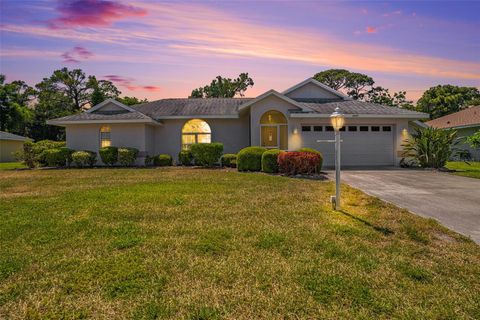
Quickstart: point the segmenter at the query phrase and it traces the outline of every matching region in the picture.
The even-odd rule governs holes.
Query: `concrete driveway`
[[[343,170],[341,175],[342,181],[371,195],[375,196],[424,217],[434,218],[446,227],[472,238],[475,242],[480,244],[480,179],[456,176],[451,174],[431,171],[400,169],[388,170]],[[334,179],[334,173],[330,172],[329,176]]]

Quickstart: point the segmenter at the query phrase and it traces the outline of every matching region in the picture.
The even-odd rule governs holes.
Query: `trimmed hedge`
[[[72,154],[72,160],[74,164],[78,167],[87,167],[85,166],[93,167],[95,164],[97,160],[97,153],[95,152],[84,150],[86,151],[77,151]]]
[[[103,147],[99,149],[99,151],[100,157],[103,163],[107,165],[112,166],[116,164],[118,160],[118,147],[109,146],[107,147]]]
[[[318,154],[320,157],[320,162],[316,169],[316,173],[319,174],[321,171],[323,164],[323,156],[318,150],[311,148],[301,148],[297,151],[302,152],[310,152],[316,154]]]
[[[224,167],[228,167],[235,168],[237,165],[237,155],[235,154],[225,154],[220,157],[221,166]]]
[[[56,149],[61,148],[66,146],[66,145],[65,141],[64,141],[41,140],[37,142],[32,144],[32,150],[34,157],[34,161],[40,165],[40,166],[44,166],[48,165],[48,163],[46,157],[46,151],[52,149]]]
[[[284,152],[278,155],[279,170],[283,173],[289,175],[294,175],[299,174],[310,175],[315,173],[318,165],[319,165],[321,157],[317,154],[312,152]]]
[[[121,147],[119,148],[118,149],[118,162],[123,166],[130,166],[134,165],[138,155],[139,151],[139,150],[135,148],[125,147]]]
[[[255,146],[251,147],[247,147],[239,151],[237,155],[237,169],[240,171],[261,171],[262,165],[261,167],[262,157],[263,153],[268,150],[266,148]]]
[[[72,154],[74,150],[64,147],[60,147],[62,148],[56,148],[45,150],[42,153],[48,166],[55,167],[63,167],[68,166],[71,164],[72,160]]]
[[[198,143],[196,144],[192,144],[190,148],[192,154],[196,165],[207,167],[213,167],[215,163],[217,163],[222,155],[223,151],[223,143]]]
[[[261,163],[262,167],[262,171],[266,173],[277,173],[279,172],[278,159],[278,155],[284,151],[277,149],[270,149],[263,153],[262,156]]]
[[[194,158],[192,153],[191,150],[183,150],[179,152],[178,157],[179,165],[188,166],[192,165],[193,161]]]
[[[173,159],[170,155],[166,154],[161,154],[156,156],[155,156],[153,161],[155,166],[172,166],[173,164]]]
[[[152,156],[146,155],[144,162],[145,160],[145,166],[152,166],[154,163],[155,156]]]

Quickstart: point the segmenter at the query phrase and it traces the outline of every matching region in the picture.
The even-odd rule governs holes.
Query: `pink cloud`
[[[366,27],[366,32],[369,33],[376,33],[378,32],[378,28],[370,26]]]
[[[114,21],[123,19],[128,17],[143,16],[147,14],[147,11],[141,8],[130,5],[126,5],[116,2],[105,0],[68,0],[62,3],[57,8],[57,10],[60,15],[59,17],[52,19],[47,22],[48,26],[53,29],[58,29],[79,27],[86,26],[106,26],[111,25]]]
[[[115,83],[132,91],[140,90],[144,90],[152,92],[160,91],[160,87],[156,86],[148,85],[147,86],[139,85],[135,83],[135,79],[121,76],[119,75],[105,75],[104,78]]]
[[[74,48],[62,54],[61,57],[63,58],[63,62],[68,63],[78,63],[82,61],[80,60],[86,60],[92,57],[94,54],[90,51],[83,47],[77,46],[74,47]]]

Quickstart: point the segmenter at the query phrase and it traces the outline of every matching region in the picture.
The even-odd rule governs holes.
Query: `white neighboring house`
[[[332,143],[320,143],[316,141],[333,139],[334,133],[329,121],[330,114],[338,107],[345,115],[346,119],[342,134],[342,165],[347,166],[397,166],[402,156],[402,144],[407,137],[409,131],[416,120],[428,118],[427,114],[393,107],[353,100],[349,97],[311,78],[310,78],[280,93],[274,90],[270,90],[255,98],[171,99],[164,99],[131,106],[126,106],[114,100],[109,99],[83,113],[50,120],[48,124],[66,127],[67,147],[77,150],[87,150],[96,151],[104,145],[135,147],[140,151],[138,164],[142,163],[145,155],[169,154],[176,158],[181,149],[187,149],[191,143],[223,142],[225,153],[235,153],[246,146],[261,146],[286,150],[296,150],[302,147],[312,147],[323,153],[325,166],[334,166],[334,147]]]
[[[23,149],[23,144],[28,138],[14,134],[8,132],[0,131],[0,162],[11,162],[16,161],[15,156],[14,158],[14,153]]]

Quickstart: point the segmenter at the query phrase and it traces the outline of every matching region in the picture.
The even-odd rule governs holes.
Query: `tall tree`
[[[146,103],[149,101],[147,99],[143,99],[141,100],[135,97],[130,97],[126,96],[122,98],[117,98],[117,100],[125,105],[129,106],[137,104]]]
[[[238,94],[239,96],[243,97],[246,90],[254,85],[253,79],[249,77],[248,73],[242,73],[235,79],[225,78],[221,76],[217,76],[210,84],[193,90],[189,98],[232,98]]]
[[[80,69],[67,70],[67,68],[63,68],[59,70],[55,70],[49,80],[53,86],[54,91],[63,92],[70,100],[72,106],[72,110],[79,111],[83,109],[90,101],[90,96],[89,92],[88,79],[84,72]]]
[[[469,106],[473,105],[480,104],[480,92],[478,88],[472,87],[462,87],[451,85],[437,85],[439,86],[432,87],[425,91],[417,103],[417,110],[430,114],[430,118],[433,119],[452,113],[457,112]]]
[[[369,87],[373,86],[374,80],[370,76],[360,73],[353,72],[343,69],[330,69],[318,73],[314,75],[314,79],[325,84],[330,87],[336,90],[344,91],[348,95],[355,99],[362,100],[367,91]]]
[[[107,99],[111,98],[113,99],[117,99],[121,93],[115,85],[111,81],[105,80],[97,80],[95,76],[89,76],[89,79],[87,85],[88,88],[91,89],[90,100],[90,106],[94,106],[102,102]]]
[[[5,82],[6,78],[4,75],[0,75],[0,131],[7,131],[23,135],[27,134],[27,126],[32,117],[32,111],[29,107],[30,102],[34,96],[34,90],[22,81],[13,81],[9,83]]]
[[[402,108],[412,110],[416,109],[415,108],[412,101],[406,99],[406,92],[402,91],[396,92],[392,95],[389,93],[389,89],[384,88],[380,86],[375,86],[365,93],[363,100],[367,102],[371,102],[389,106]]]

